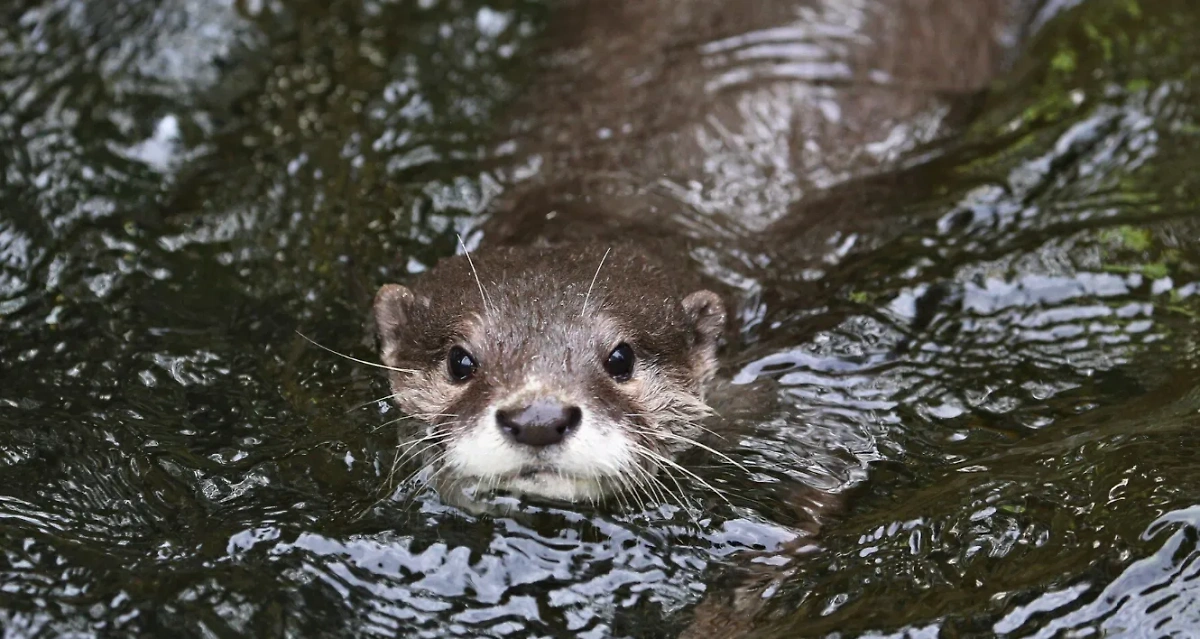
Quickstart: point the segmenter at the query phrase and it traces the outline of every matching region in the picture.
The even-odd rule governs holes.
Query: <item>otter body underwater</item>
[[[395,405],[425,427],[406,436],[403,454],[422,463],[426,478],[448,502],[470,503],[489,490],[564,501],[660,497],[668,493],[663,468],[700,480],[673,462],[674,454],[697,443],[706,416],[705,387],[718,369],[717,351],[737,303],[726,288],[704,277],[687,247],[751,235],[771,236],[771,220],[735,206],[747,200],[739,194],[730,209],[698,214],[688,195],[658,188],[668,175],[672,184],[713,184],[711,156],[733,154],[711,140],[747,140],[773,125],[796,163],[807,157],[799,149],[838,149],[822,165],[826,173],[870,175],[881,162],[863,149],[931,112],[946,113],[944,94],[974,95],[1003,69],[1034,4],[1020,0],[901,0],[875,3],[810,0],[733,3],[715,1],[583,0],[558,5],[545,81],[528,90],[513,127],[526,133],[522,152],[543,167],[534,177],[509,183],[483,226],[484,247],[444,260],[406,285],[384,284],[375,298],[374,312],[382,362],[387,366]],[[712,55],[774,64],[770,56],[790,55],[785,39],[810,37],[847,70],[829,87],[810,78],[750,74],[736,84],[714,80],[732,76],[726,61],[714,66]],[[787,204],[791,234],[822,200],[810,197]],[[764,121],[760,114],[792,98],[789,119]],[[625,136],[591,136],[596,128],[627,131]],[[859,16],[838,26],[816,22],[842,19],[840,12]],[[800,126],[821,113],[826,126]],[[745,157],[758,158],[756,149],[740,149]]]

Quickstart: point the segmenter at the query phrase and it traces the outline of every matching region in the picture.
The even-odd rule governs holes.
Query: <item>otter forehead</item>
[[[610,348],[619,340],[634,341],[647,350],[665,353],[685,352],[688,320],[680,303],[688,291],[684,278],[675,276],[643,252],[590,248],[497,249],[466,259],[463,255],[443,261],[412,284],[413,293],[429,302],[415,310],[412,319],[420,328],[409,333],[425,340],[423,347],[436,351],[456,338],[491,346],[507,354],[537,358],[549,349],[564,352]]]
[[[414,282],[413,287],[431,294],[446,293],[460,298],[454,301],[470,305],[480,302],[479,288],[482,287],[489,300],[519,305],[526,302],[540,302],[543,308],[557,307],[581,310],[584,297],[589,298],[589,306],[598,299],[607,297],[610,304],[625,304],[632,310],[647,302],[661,302],[668,299],[679,299],[698,285],[695,276],[672,269],[646,252],[626,246],[604,247],[578,247],[560,246],[543,248],[496,248],[470,257],[460,256],[444,260]]]

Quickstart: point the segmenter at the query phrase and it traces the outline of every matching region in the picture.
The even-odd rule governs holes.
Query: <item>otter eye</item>
[[[459,382],[464,382],[471,378],[477,369],[477,364],[473,357],[463,348],[459,346],[453,346],[450,350],[448,356],[448,370],[452,379]]]
[[[633,349],[626,343],[621,343],[610,353],[604,364],[605,371],[617,381],[625,381],[629,380],[632,374],[635,360]]]

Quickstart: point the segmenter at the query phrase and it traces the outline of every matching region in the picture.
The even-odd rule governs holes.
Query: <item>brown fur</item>
[[[555,241],[708,234],[759,230],[783,216],[807,215],[793,205],[820,195],[830,185],[886,168],[897,157],[867,152],[868,145],[887,140],[897,126],[909,124],[926,132],[908,135],[919,142],[947,132],[950,120],[936,115],[965,104],[1005,69],[1030,13],[1030,0],[570,0],[557,4],[545,44],[547,62],[537,82],[515,108],[510,131],[522,157],[537,158],[539,171],[508,186],[485,230],[488,242],[524,245],[539,237]],[[840,12],[862,21],[857,31],[839,27]],[[701,202],[691,200],[690,185],[700,185]]]
[[[632,438],[652,454],[665,455],[677,447],[675,439],[709,412],[702,399],[704,386],[716,370],[718,341],[725,324],[725,305],[717,294],[701,289],[696,275],[677,270],[632,244],[608,247],[563,245],[550,248],[499,248],[446,260],[408,286],[386,285],[376,297],[375,314],[383,363],[394,369],[389,373],[396,404],[404,411],[448,434],[443,446],[432,445],[425,459],[436,460],[436,454],[475,428],[498,428],[487,411],[497,402],[521,393],[531,380],[538,380],[543,392],[573,398],[606,423],[622,426],[615,435]],[[633,347],[637,357],[634,378],[617,384],[605,373],[602,363],[615,346],[623,342]],[[447,371],[447,352],[455,345],[466,348],[478,362],[478,372],[468,383],[454,383]],[[439,485],[453,485],[455,468],[450,470]],[[652,472],[658,467],[644,458],[643,469]],[[624,478],[611,477],[612,486]],[[539,454],[553,462],[551,453]]]

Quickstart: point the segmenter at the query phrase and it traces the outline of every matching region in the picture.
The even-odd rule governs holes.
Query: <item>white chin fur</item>
[[[562,476],[552,473],[538,473],[531,476],[517,477],[502,482],[497,488],[516,494],[531,495],[566,502],[595,501],[604,496],[605,492],[603,485],[596,479]]]
[[[494,410],[483,412],[488,416],[449,441],[444,462],[449,479],[466,486],[476,483],[483,487],[563,501],[594,501],[606,494],[605,486],[624,483],[621,476],[635,472],[638,465],[627,435],[615,424],[598,419],[586,407],[580,425],[563,442],[540,450],[531,449],[511,442],[490,417]]]

